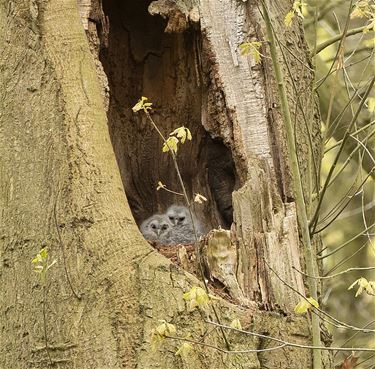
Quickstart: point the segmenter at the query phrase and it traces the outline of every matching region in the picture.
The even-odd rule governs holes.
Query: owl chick
[[[166,244],[174,243],[171,240],[171,235],[172,225],[169,220],[167,216],[158,214],[154,214],[154,215],[150,217],[143,222],[140,227],[141,232],[146,240],[150,241],[154,241],[162,244]]]
[[[193,229],[190,213],[188,208],[184,206],[180,205],[171,205],[167,210],[166,214],[168,217],[173,226],[176,226],[187,225]],[[202,225],[193,214],[194,225],[199,236],[205,233]]]
[[[185,206],[177,205],[171,205],[167,210],[166,214],[169,220],[172,224],[170,239],[172,244],[190,244],[196,241],[195,237],[194,230],[189,210]],[[194,217],[194,223],[197,234],[198,237],[202,235],[203,231],[201,223]]]
[[[195,243],[196,240],[194,232],[192,227],[191,224],[182,224],[180,225],[172,226],[170,237],[170,243],[173,244],[191,244]]]

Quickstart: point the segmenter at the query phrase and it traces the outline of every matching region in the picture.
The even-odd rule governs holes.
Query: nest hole
[[[201,124],[202,103],[205,92],[197,61],[196,45],[200,42],[201,35],[199,31],[191,28],[183,33],[169,34],[164,32],[166,21],[157,16],[151,16],[148,12],[149,1],[103,0],[103,9],[108,22],[109,32],[106,44],[102,45],[99,57],[108,79],[110,94],[108,117],[110,134],[125,190],[133,215],[138,224],[154,213],[163,213],[170,204],[184,204],[183,198],[163,190],[157,190],[157,184],[159,180],[173,191],[182,192],[171,156],[162,152],[162,141],[142,112],[133,113],[131,109],[141,96],[146,96],[153,104],[152,118],[165,137],[177,127],[184,126],[190,129],[193,139],[180,146],[178,152],[178,163],[188,195],[192,199],[197,192],[209,199],[203,204],[194,203],[194,212],[207,229],[219,226],[226,228],[231,225],[233,216],[231,194],[236,187],[237,176],[230,149],[226,147],[220,138],[212,138]]]

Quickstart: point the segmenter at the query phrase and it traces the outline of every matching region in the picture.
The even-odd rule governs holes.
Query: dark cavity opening
[[[203,204],[194,204],[194,210],[198,218],[202,220],[208,230],[219,225],[229,227],[232,221],[232,204],[231,193],[235,189],[236,177],[235,168],[230,150],[218,139],[211,138],[201,124],[202,98],[204,91],[198,69],[196,46],[200,41],[200,33],[192,29],[183,33],[175,34],[163,33],[167,22],[160,17],[151,16],[147,11],[150,1],[104,0],[103,5],[104,13],[108,18],[109,28],[108,43],[102,46],[100,58],[109,82],[110,96],[108,115],[110,134],[128,200],[136,221],[140,224],[147,217],[158,212],[164,212],[168,206],[174,203],[184,204],[184,198],[156,188],[159,180],[170,189],[182,193],[170,154],[162,153],[162,141],[143,113],[134,114],[131,109],[141,96],[146,96],[153,104],[152,118],[165,136],[178,127],[184,126],[190,129],[194,140],[181,145],[178,152],[178,162],[190,200],[197,193],[204,195],[209,201]]]

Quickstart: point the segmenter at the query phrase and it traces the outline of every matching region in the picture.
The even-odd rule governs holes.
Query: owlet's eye
[[[179,221],[181,221],[181,222],[185,220],[185,217],[179,217]]]
[[[168,225],[163,225],[162,228],[164,230],[166,230],[168,227]]]
[[[151,228],[154,229],[156,229],[156,225],[155,224],[151,224]]]

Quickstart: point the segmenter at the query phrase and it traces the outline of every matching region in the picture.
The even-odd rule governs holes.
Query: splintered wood
[[[238,259],[237,280],[245,296],[261,303],[268,309],[280,308],[286,312],[291,312],[299,300],[299,296],[286,285],[288,284],[301,293],[305,294],[302,276],[292,268],[302,270],[299,255],[299,242],[295,204],[291,203],[284,204],[277,192],[267,165],[264,160],[261,165],[255,165],[249,168],[249,178],[245,185],[233,194],[234,220],[236,227],[238,243]]]

